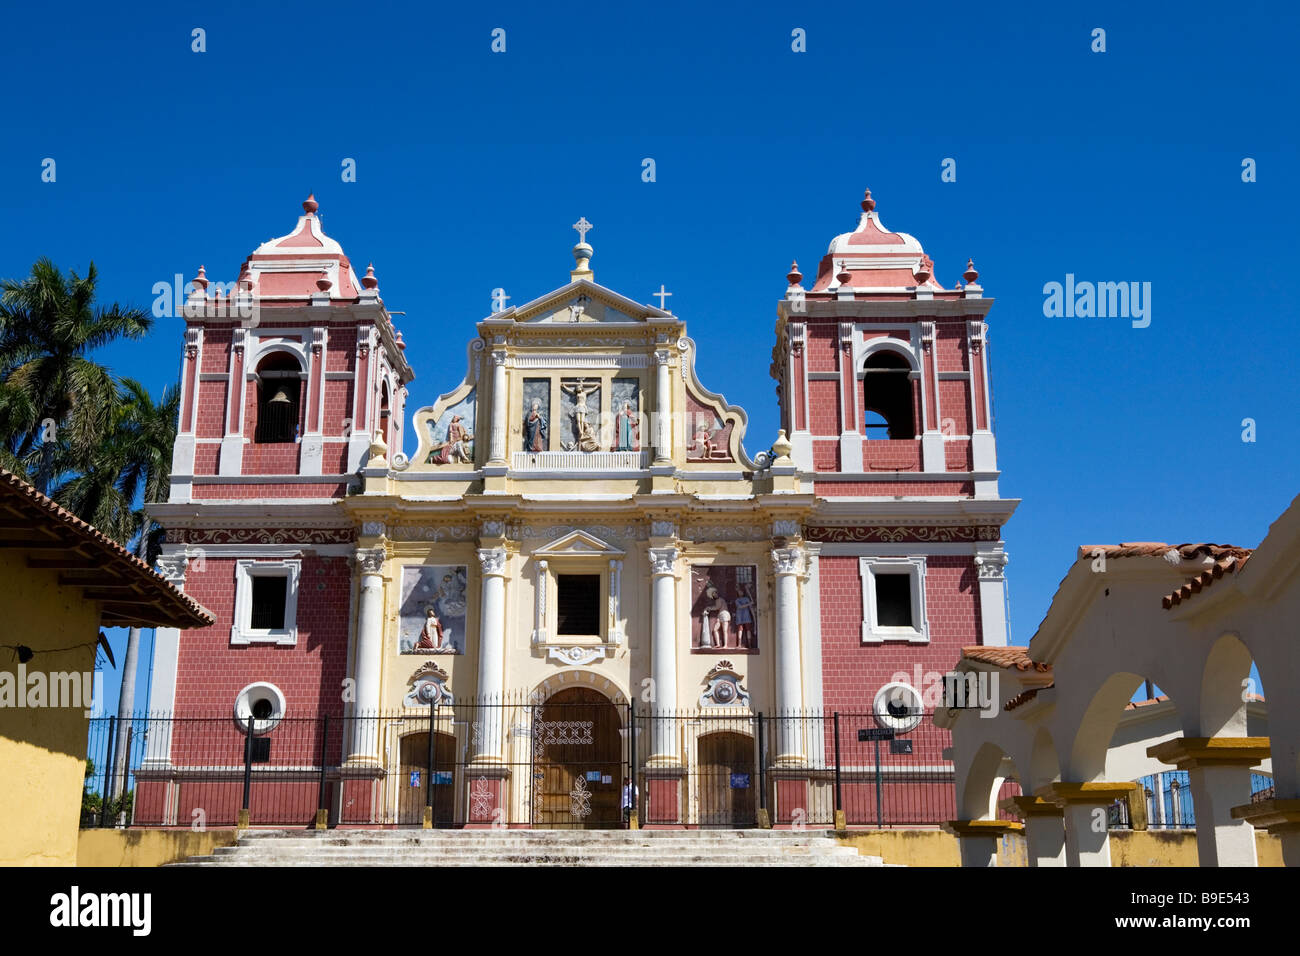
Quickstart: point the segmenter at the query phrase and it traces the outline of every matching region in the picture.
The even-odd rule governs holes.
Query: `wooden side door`
[[[699,821],[701,826],[726,827],[752,827],[756,825],[756,788],[758,784],[755,762],[754,739],[746,734],[731,732],[715,732],[701,736],[698,743],[699,759],[698,769]]]
[[[416,733],[403,736],[400,744],[398,819],[399,824],[418,825],[422,823],[426,801],[432,801],[434,825],[446,827],[455,824],[455,738],[445,733],[435,733],[434,745],[435,749],[434,779],[431,788],[428,779],[428,733]]]

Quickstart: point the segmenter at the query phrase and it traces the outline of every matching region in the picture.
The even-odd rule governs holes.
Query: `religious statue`
[[[524,450],[530,452],[541,452],[546,450],[546,445],[549,438],[547,421],[541,410],[540,400],[533,399],[523,421]]]
[[[715,448],[713,440],[713,432],[705,423],[701,423],[695,428],[693,442],[687,449],[689,457],[707,459],[712,458]]]
[[[708,603],[704,606],[701,645],[718,648],[726,646],[730,633],[731,616],[727,603],[714,586],[710,585],[705,592]],[[705,645],[703,639],[707,636],[709,643]]]
[[[433,607],[429,605],[426,609],[426,619],[418,640],[415,646],[417,651],[444,651],[449,649],[444,645],[444,633],[442,625]]]
[[[574,429],[575,439],[567,450],[578,450],[589,452],[599,450],[599,443],[588,418],[589,410],[586,403],[589,396],[599,388],[598,384],[588,384],[584,378],[572,384],[561,384],[561,389],[574,397]]]
[[[630,401],[625,400],[616,416],[615,424],[616,428],[616,451],[640,451],[640,426],[638,414],[632,410]]]
[[[744,582],[741,586],[741,592],[735,602],[735,634],[738,646],[742,648],[750,648],[755,646],[754,617],[756,607],[751,585]]]
[[[472,446],[473,436],[464,425],[460,415],[454,415],[448,426],[445,440],[431,449],[427,461],[434,464],[465,463],[472,461]]]

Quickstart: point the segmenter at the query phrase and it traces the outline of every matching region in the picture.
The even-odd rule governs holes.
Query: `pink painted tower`
[[[913,236],[885,228],[868,189],[856,229],[834,237],[808,290],[796,264],[791,267],[785,299],[779,304],[772,372],[777,380],[781,414],[804,491],[815,494],[818,505],[804,532],[814,554],[821,686],[819,696],[826,711],[933,710],[942,691],[942,674],[965,646],[1007,644],[1001,528],[1019,502],[1001,497],[988,382],[987,315],[993,300],[984,297],[973,263],[968,262],[961,281],[947,289],[935,276],[933,262]]]

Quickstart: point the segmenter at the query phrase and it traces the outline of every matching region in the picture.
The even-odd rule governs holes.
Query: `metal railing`
[[[935,826],[955,816],[953,769],[943,755],[951,737],[923,714],[901,721],[890,715],[839,712],[755,713],[736,706],[682,711],[651,710],[635,702],[611,703],[593,691],[572,689],[565,700],[442,701],[392,714],[251,718],[142,714],[132,719],[123,782],[114,787],[116,717],[91,719],[83,826],[235,826],[244,810],[251,826],[393,826],[622,827],[635,811],[641,826],[731,827],[835,825],[837,809],[849,827]]]

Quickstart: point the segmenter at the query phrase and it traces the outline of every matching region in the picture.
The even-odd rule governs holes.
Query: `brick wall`
[[[338,714],[342,711],[341,688],[346,669],[352,573],[346,556],[318,556],[307,552],[302,559],[297,608],[297,644],[289,648],[268,644],[230,645],[235,601],[236,559],[207,556],[202,572],[191,566],[186,577],[186,592],[215,614],[217,621],[211,628],[181,632],[174,711],[181,716],[231,715],[237,694],[248,684],[262,680],[277,685],[286,697],[286,717],[308,717],[323,713]],[[185,752],[183,744],[177,758]]]

